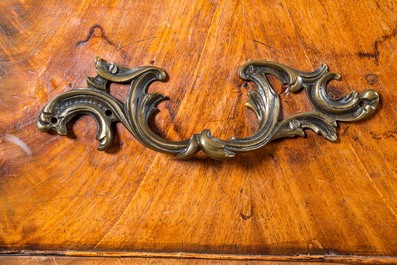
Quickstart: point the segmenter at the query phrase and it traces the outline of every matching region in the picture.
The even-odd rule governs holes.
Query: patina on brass
[[[223,159],[233,157],[238,153],[251,151],[263,147],[266,143],[279,138],[299,136],[305,136],[304,129],[310,129],[331,141],[337,140],[336,127],[336,121],[356,121],[367,117],[373,113],[379,104],[379,94],[373,90],[369,90],[359,93],[353,91],[348,95],[336,100],[330,98],[326,91],[326,85],[330,80],[339,79],[339,75],[329,72],[327,65],[323,64],[319,69],[313,72],[303,72],[295,70],[281,64],[265,61],[253,61],[241,67],[238,74],[242,79],[254,82],[257,86],[256,90],[249,92],[249,101],[245,105],[256,114],[259,122],[258,128],[252,136],[245,138],[232,138],[228,140],[223,140],[216,138],[206,129],[185,141],[171,141],[163,138],[153,132],[148,125],[149,121],[157,110],[156,105],[166,98],[160,94],[147,94],[147,88],[153,81],[164,81],[167,76],[166,72],[159,68],[151,66],[145,66],[137,68],[128,68],[96,58],[95,62],[97,77],[87,77],[88,88],[71,90],[59,95],[47,103],[41,112],[37,121],[37,126],[40,131],[56,130],[61,136],[67,134],[66,123],[77,114],[89,114],[97,121],[98,129],[96,137],[100,142],[98,149],[104,150],[113,144],[113,131],[111,127],[115,122],[121,122],[134,137],[144,145],[156,151],[171,154],[181,158],[188,158],[201,150],[214,159]],[[293,115],[281,121],[278,120],[281,106],[279,95],[274,91],[266,75],[272,75],[289,87],[290,92],[296,93],[302,89],[306,90],[309,100],[313,107],[312,111]],[[124,103],[112,96],[107,89],[110,82],[119,83],[130,83],[130,88],[126,102]]]

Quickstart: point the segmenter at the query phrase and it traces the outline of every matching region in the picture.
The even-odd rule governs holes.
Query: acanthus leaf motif
[[[339,99],[331,99],[326,92],[326,86],[329,81],[339,79],[339,75],[329,72],[327,65],[323,64],[316,70],[312,72],[302,72],[278,63],[265,61],[251,61],[240,68],[239,73],[240,78],[256,83],[257,88],[248,94],[249,100],[245,105],[255,113],[259,124],[258,128],[254,134],[245,138],[232,138],[228,140],[219,139],[213,136],[210,131],[206,129],[184,141],[173,141],[162,138],[151,130],[149,123],[157,111],[157,104],[168,98],[158,93],[147,93],[149,85],[156,81],[164,81],[168,78],[166,72],[160,68],[152,66],[145,66],[137,68],[127,68],[114,63],[109,63],[97,57],[95,61],[97,76],[87,78],[88,88],[71,90],[59,95],[47,103],[42,110],[37,121],[37,126],[40,131],[56,130],[61,136],[67,134],[66,123],[75,116],[81,114],[87,114],[93,117],[97,123],[98,131],[96,137],[100,142],[98,149],[103,151],[113,144],[113,132],[112,127],[114,123],[121,122],[138,141],[152,150],[174,155],[179,158],[188,158],[201,150],[214,159],[224,159],[234,157],[237,153],[247,152],[261,148],[269,142],[281,138],[299,136],[305,136],[304,130],[309,129],[331,141],[337,141],[336,121],[354,121],[363,119],[374,113],[379,103],[379,95],[374,90],[368,90],[360,94],[355,91]],[[290,92],[296,93],[303,89],[307,92],[308,98],[314,109],[309,112],[296,114],[280,121],[279,116],[281,105],[279,96],[274,90],[268,79],[268,75],[272,75],[289,87]],[[113,83],[129,84],[129,91],[125,104],[108,93],[108,84]]]

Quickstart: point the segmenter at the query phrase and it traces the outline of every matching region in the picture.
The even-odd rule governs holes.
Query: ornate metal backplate
[[[251,151],[262,147],[272,140],[286,137],[305,136],[304,129],[310,129],[331,141],[337,140],[336,127],[336,121],[357,121],[367,117],[373,113],[379,104],[379,94],[371,89],[360,93],[353,91],[349,94],[337,100],[332,99],[327,95],[326,86],[330,80],[339,79],[339,75],[328,71],[328,67],[324,64],[314,72],[302,72],[274,62],[262,61],[253,61],[241,67],[238,74],[242,79],[254,82],[257,86],[256,90],[249,92],[249,100],[245,105],[256,114],[259,124],[258,128],[252,136],[245,138],[232,138],[228,140],[223,140],[216,138],[206,129],[185,141],[171,141],[163,138],[153,132],[148,125],[156,110],[157,104],[166,98],[160,94],[147,94],[147,88],[153,81],[164,81],[167,76],[166,72],[159,68],[151,66],[145,66],[137,68],[128,68],[96,58],[95,63],[97,77],[87,77],[88,88],[71,90],[59,95],[47,103],[41,112],[37,121],[37,126],[40,131],[56,130],[60,135],[67,135],[66,123],[77,114],[89,114],[97,121],[98,129],[96,137],[100,142],[98,149],[104,150],[113,144],[113,134],[112,125],[117,122],[121,122],[134,137],[144,145],[156,151],[175,155],[180,158],[189,158],[201,149],[213,159],[223,159],[233,157],[238,153]],[[312,111],[293,115],[283,120],[279,121],[280,105],[280,97],[273,89],[266,75],[272,75],[289,87],[289,91],[295,93],[305,88],[309,101],[313,107]],[[110,82],[130,84],[128,96],[125,104],[108,93],[108,86]]]

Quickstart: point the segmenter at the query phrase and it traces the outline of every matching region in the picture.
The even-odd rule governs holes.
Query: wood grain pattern
[[[175,264],[193,263],[204,264],[238,264],[244,262],[244,264],[278,264],[305,263],[314,265],[319,263],[348,264],[397,264],[397,258],[388,256],[367,256],[345,255],[247,255],[225,254],[196,253],[178,252],[138,252],[120,251],[114,252],[102,251],[98,252],[88,251],[31,251],[21,251],[16,254],[8,254],[0,256],[0,264],[13,262],[17,264],[33,263],[38,262],[50,262],[57,263],[57,261],[63,262],[86,263],[99,264],[110,261],[115,263],[127,261],[131,263],[148,264],[154,263]]]
[[[61,265],[65,264],[80,264],[84,265],[89,264],[114,264],[118,265],[123,264],[171,264],[175,265],[192,264],[214,264],[221,265],[225,264],[230,265],[242,265],[248,263],[245,261],[237,261],[207,260],[201,260],[179,259],[169,259],[147,258],[117,258],[113,259],[105,258],[92,258],[70,257],[8,257],[0,258],[0,262],[10,265],[15,265],[52,264],[57,264]],[[270,265],[300,265],[304,264],[311,265],[318,265],[324,263],[316,262],[285,262],[263,261],[254,261],[249,264]],[[339,265],[344,263],[333,263]]]
[[[110,1],[32,1],[5,0],[0,3],[0,227],[0,247],[3,253],[34,250],[121,251],[178,252],[277,255],[397,255],[397,137],[395,76],[397,71],[397,1],[231,1]],[[184,162],[152,151],[139,144],[122,126],[118,126],[119,139],[116,147],[107,153],[96,151],[95,124],[90,117],[81,117],[72,126],[77,137],[67,137],[37,132],[35,120],[42,106],[51,98],[71,88],[85,87],[85,76],[94,75],[93,60],[95,55],[131,67],[152,64],[165,69],[171,77],[167,83],[155,84],[150,89],[169,96],[171,100],[161,105],[155,122],[161,136],[176,140],[188,139],[192,134],[208,127],[216,137],[246,136],[254,131],[256,124],[254,115],[244,108],[247,91],[253,87],[239,79],[237,69],[248,61],[261,59],[279,62],[301,70],[313,70],[325,61],[333,71],[343,74],[343,82],[333,82],[330,93],[337,97],[353,89],[361,91],[371,87],[381,94],[381,109],[370,119],[354,124],[339,123],[340,143],[331,143],[309,132],[307,138],[289,139],[275,142],[256,152],[223,162],[213,161],[201,156]],[[285,115],[311,109],[304,93],[296,95],[284,93],[282,86],[278,84]],[[115,85],[110,91],[119,98],[125,98],[127,88]]]

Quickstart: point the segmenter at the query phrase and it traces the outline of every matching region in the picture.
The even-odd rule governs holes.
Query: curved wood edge
[[[359,264],[397,264],[397,256],[371,256],[349,255],[250,255],[228,254],[203,253],[183,252],[144,252],[132,251],[126,252],[108,251],[75,251],[71,250],[65,251],[54,251],[38,250],[32,251],[18,250],[16,251],[0,251],[0,260],[5,257],[38,256],[69,257],[75,257],[90,258],[95,257],[118,258],[157,258],[180,259],[190,259],[244,261],[267,261],[290,262],[319,262],[336,263]]]

